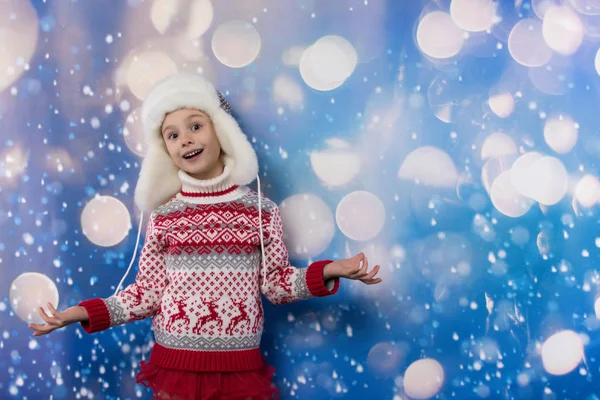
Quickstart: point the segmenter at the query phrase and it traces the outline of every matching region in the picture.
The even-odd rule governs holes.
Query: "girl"
[[[86,300],[60,313],[49,304],[50,315],[38,309],[46,325],[29,324],[36,337],[79,321],[86,332],[92,333],[151,316],[156,341],[148,362],[142,361],[136,381],[153,389],[154,398],[185,399],[278,399],[279,393],[272,383],[273,368],[266,365],[259,348],[263,327],[263,312],[260,293],[276,305],[337,293],[340,277],[359,280],[367,284],[379,284],[378,265],[369,272],[367,259],[362,253],[349,259],[336,261],[322,260],[302,269],[290,266],[287,250],[282,239],[283,227],[278,206],[268,199],[255,192],[246,187],[258,174],[257,155],[232,115],[229,104],[214,87],[200,76],[191,74],[176,74],[158,83],[149,93],[142,105],[142,121],[147,147],[135,193],[135,200],[140,209],[151,212],[135,282],[109,298]]]

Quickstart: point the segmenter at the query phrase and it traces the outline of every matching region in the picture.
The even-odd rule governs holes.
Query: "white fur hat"
[[[144,136],[147,146],[135,192],[135,202],[141,210],[150,211],[165,203],[181,189],[181,183],[178,174],[178,170],[167,151],[160,132],[164,117],[169,113],[185,107],[203,111],[211,118],[222,150],[225,154],[227,164],[231,171],[231,181],[236,185],[248,185],[253,181],[258,173],[258,165],[257,156],[252,146],[233,117],[228,103],[212,84],[199,75],[186,73],[177,73],[156,84],[147,95],[142,106],[142,121]]]

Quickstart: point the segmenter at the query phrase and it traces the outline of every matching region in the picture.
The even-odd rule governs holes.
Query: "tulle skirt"
[[[186,400],[266,400],[279,399],[280,393],[272,382],[272,377],[275,371],[273,367],[266,365],[262,368],[257,370],[233,372],[199,372],[175,370],[158,367],[148,362],[140,362],[141,369],[136,378],[136,382],[150,388],[154,391],[153,399]]]

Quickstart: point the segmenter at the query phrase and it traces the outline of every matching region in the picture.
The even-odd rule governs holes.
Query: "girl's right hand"
[[[49,302],[48,307],[52,316],[48,316],[43,308],[40,306],[38,310],[41,317],[46,323],[45,325],[40,325],[31,323],[27,326],[34,330],[33,336],[40,336],[45,335],[53,331],[74,323],[86,321],[89,319],[88,314],[84,307],[78,306],[71,307],[62,312],[57,311]]]

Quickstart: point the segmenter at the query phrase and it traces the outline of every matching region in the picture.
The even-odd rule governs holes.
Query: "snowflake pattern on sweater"
[[[322,270],[329,261],[316,262],[305,268],[297,268],[290,265],[287,249],[283,241],[283,225],[278,207],[266,198],[262,198],[262,218],[267,280],[262,283],[258,195],[249,188],[232,186],[207,197],[201,194],[194,197],[181,194],[153,212],[149,221],[144,245],[139,259],[139,270],[134,283],[108,299],[92,299],[80,303],[88,312],[90,320],[82,326],[90,333],[148,317],[154,318],[152,326],[156,341],[150,360],[161,367],[203,371],[232,371],[256,368],[263,366],[259,348],[263,327],[263,311],[260,292],[273,304],[284,304],[335,293],[340,285],[338,279],[323,283]]]

